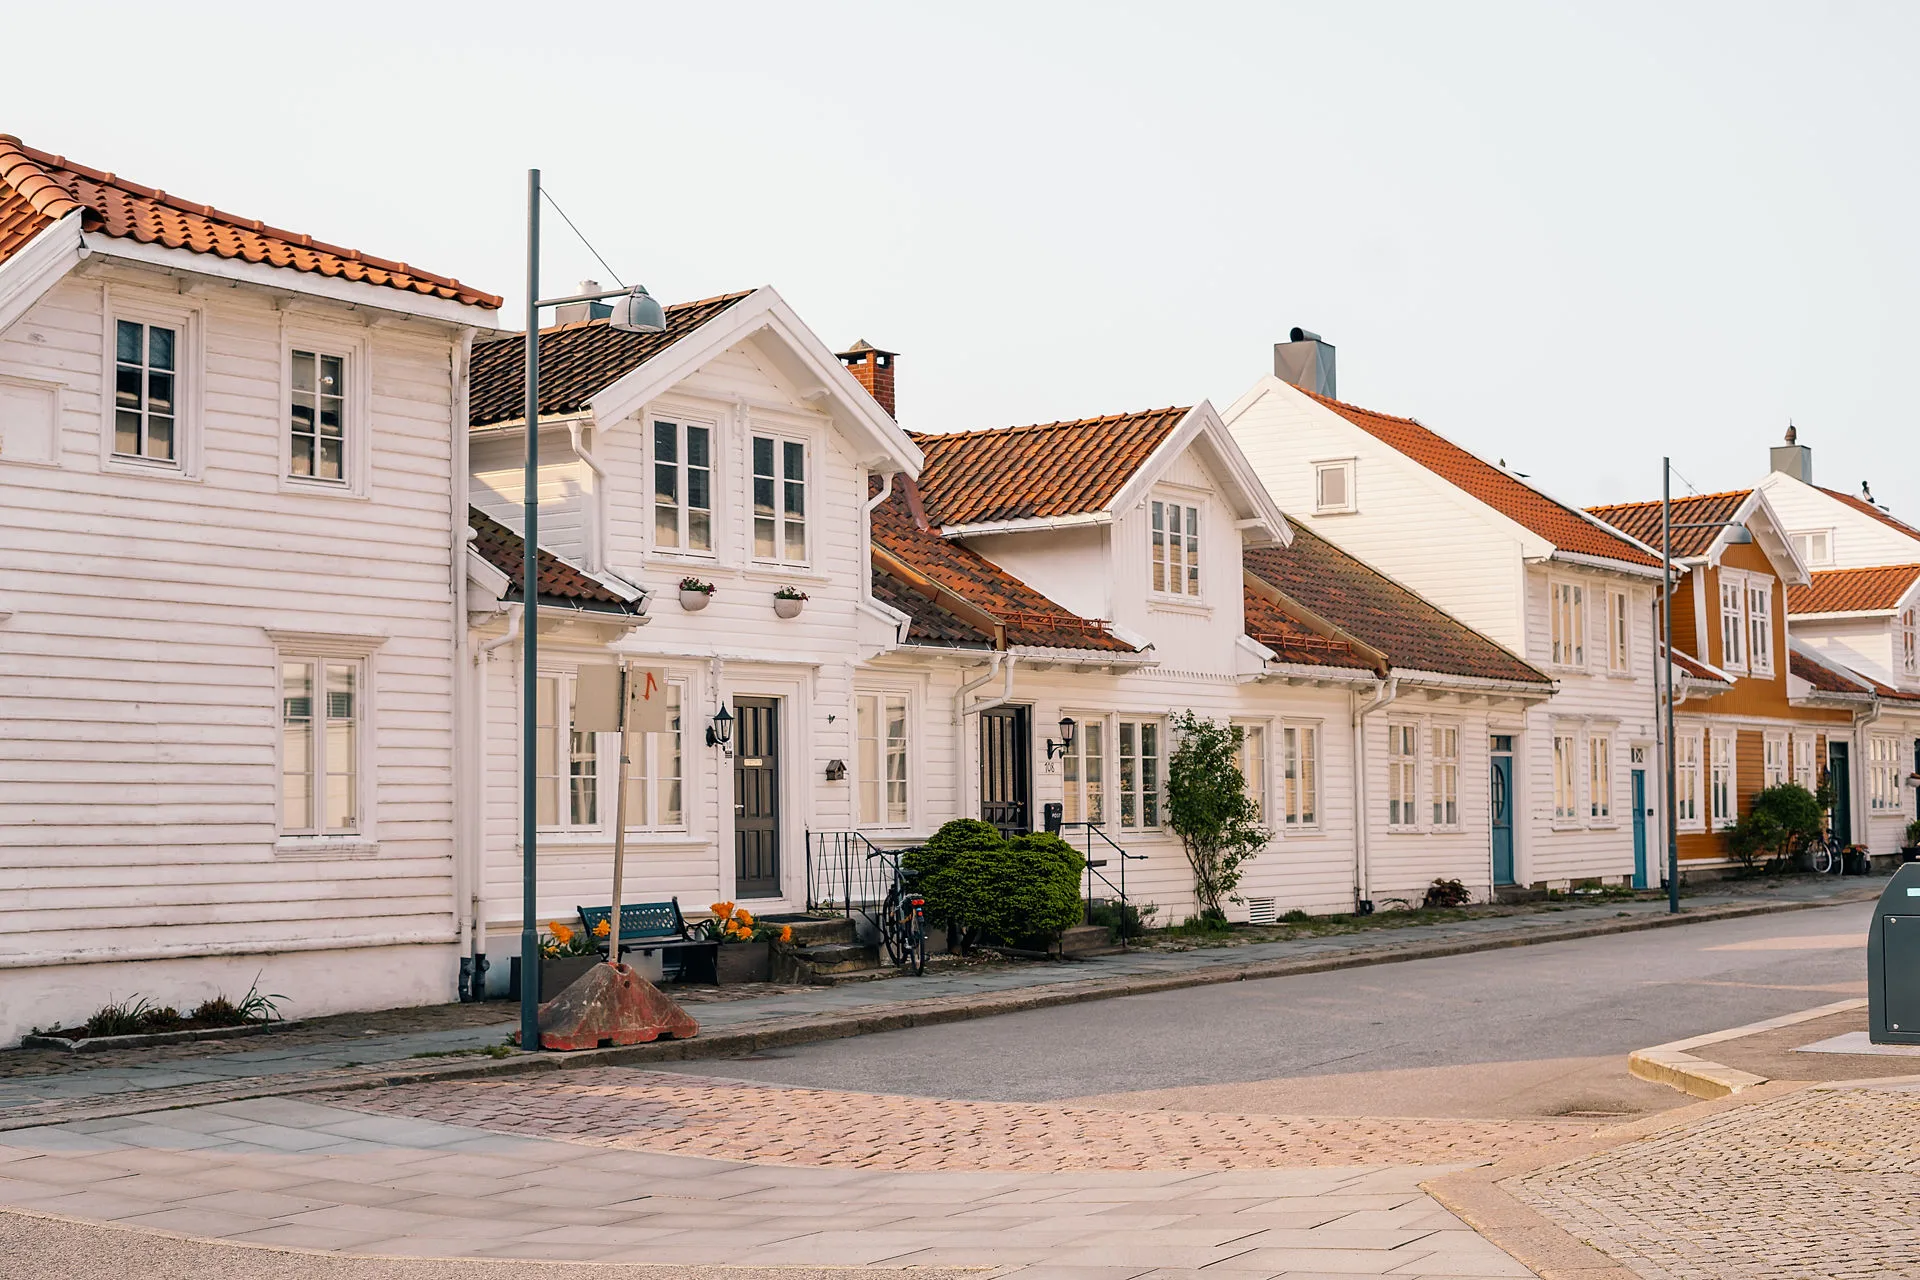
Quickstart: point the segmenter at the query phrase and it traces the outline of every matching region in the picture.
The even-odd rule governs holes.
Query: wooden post
[[[618,965],[620,961],[622,894],[627,823],[626,807],[627,803],[626,783],[628,759],[627,706],[627,667],[623,661],[620,666],[618,729],[618,762],[616,770],[616,830],[614,843],[608,963]]]

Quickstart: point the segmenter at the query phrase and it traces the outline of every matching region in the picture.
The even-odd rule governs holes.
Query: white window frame
[[[376,651],[387,641],[385,636],[333,634],[270,629],[265,632],[274,649],[271,682],[275,731],[274,774],[276,854],[297,857],[345,857],[370,856],[378,851],[377,807],[378,787],[377,762],[378,720]],[[285,823],[284,794],[286,771],[284,721],[284,670],[287,663],[313,663],[322,682],[327,664],[351,665],[355,671],[356,704],[354,763],[354,829],[327,830],[324,823],[291,829]],[[323,793],[317,784],[311,790],[316,818],[322,816]],[[320,725],[315,723],[312,751],[324,750]],[[311,757],[317,766],[325,757],[317,754]],[[317,687],[324,696],[324,683]]]
[[[1394,831],[1416,831],[1420,829],[1418,778],[1422,752],[1420,723],[1410,720],[1390,720],[1387,724],[1387,781],[1386,792],[1388,829]]]
[[[646,544],[655,555],[680,559],[708,561],[718,559],[721,540],[721,520],[719,511],[721,434],[717,421],[698,413],[681,413],[662,408],[646,417],[644,493]],[[689,481],[692,467],[688,457],[690,427],[707,432],[707,548],[691,548],[694,509],[690,504]],[[658,469],[663,466],[674,467],[674,514],[676,545],[664,545],[660,538]],[[662,425],[672,427],[675,437],[675,458],[670,462],[660,461],[657,436]]]
[[[749,559],[756,565],[805,570],[811,566],[818,513],[815,445],[809,436],[756,423],[748,432],[744,473],[745,486],[746,544]],[[758,513],[755,490],[760,478],[755,457],[757,441],[771,441],[773,450],[772,555],[761,555],[758,549],[758,524],[762,518]],[[785,508],[791,482],[786,471],[789,446],[799,446],[802,469],[801,488],[801,558],[788,558],[786,551],[789,517]]]
[[[1910,677],[1920,676],[1920,607],[1910,603],[1897,617],[1895,631],[1895,649],[1896,665],[1901,674]]]
[[[1675,735],[1675,779],[1676,783],[1675,820],[1677,829],[1698,831],[1705,827],[1702,820],[1703,778],[1701,755],[1703,740],[1702,730],[1682,727]]]
[[[1718,608],[1721,667],[1730,673],[1746,674],[1748,667],[1746,653],[1747,639],[1746,575],[1722,569],[1718,584]]]
[[[1566,579],[1551,579],[1549,583],[1549,662],[1552,666],[1575,670],[1587,670],[1588,619],[1584,584]]]
[[[1318,749],[1321,737],[1321,722],[1288,720],[1278,726],[1273,742],[1278,751],[1281,813],[1271,826],[1289,832],[1318,830],[1321,822],[1318,786],[1321,771]]]
[[[370,343],[366,336],[329,328],[313,328],[288,325],[282,328],[279,419],[280,443],[279,473],[281,491],[360,498],[370,494],[373,370]],[[343,400],[343,479],[337,480],[293,475],[292,405],[295,352],[302,350],[342,358],[346,388]]]
[[[103,469],[119,473],[201,480],[204,469],[204,310],[199,307],[185,307],[162,302],[135,291],[107,288],[103,288],[102,376],[100,457]],[[172,328],[176,334],[175,377],[174,459],[165,461],[115,453],[116,411],[117,332],[119,320]]]
[[[1732,730],[1714,730],[1708,733],[1709,754],[1707,776],[1708,816],[1711,830],[1719,830],[1737,819],[1739,793],[1737,759],[1737,735]]]
[[[1819,755],[1817,735],[1810,732],[1796,732],[1791,735],[1789,744],[1791,767],[1790,780],[1811,793],[1817,789],[1819,770],[1818,759]]]
[[[1552,759],[1554,806],[1553,823],[1563,826],[1579,822],[1580,815],[1577,779],[1578,733],[1570,729],[1555,729],[1552,741]]]
[[[1459,788],[1461,727],[1457,721],[1436,719],[1429,724],[1427,735],[1429,761],[1431,825],[1436,830],[1453,831],[1461,828]]]
[[[1632,653],[1632,623],[1631,598],[1627,590],[1611,589],[1607,591],[1608,609],[1608,624],[1607,647],[1609,674],[1626,675],[1631,673]]]
[[[1788,535],[1795,552],[1804,564],[1810,568],[1819,567],[1829,567],[1833,565],[1833,545],[1834,529],[1829,528],[1793,532]]]
[[[1613,737],[1609,730],[1589,733],[1587,740],[1588,785],[1587,796],[1587,813],[1589,825],[1597,827],[1610,827],[1616,825],[1614,783]]]
[[[854,785],[853,808],[856,828],[868,830],[911,829],[914,812],[914,779],[913,756],[915,707],[912,693],[898,688],[861,688],[855,692],[854,725]],[[896,740],[890,732],[892,708],[899,707],[902,736]],[[873,714],[871,734],[865,730],[862,720],[870,706]],[[870,790],[874,800],[874,817],[868,817],[867,799]],[[894,812],[893,789],[899,788],[898,817]],[[892,776],[897,757],[899,777]]]
[[[1763,735],[1763,754],[1762,759],[1763,789],[1769,789],[1786,784],[1791,779],[1792,767],[1789,736],[1783,732],[1768,732]]]
[[[1116,802],[1114,824],[1123,830],[1142,831],[1158,830],[1165,822],[1166,768],[1169,757],[1168,727],[1164,716],[1116,715],[1110,729],[1114,771],[1109,792]],[[1154,739],[1151,754],[1147,747],[1147,737]]]
[[[1234,720],[1231,726],[1240,731],[1241,737],[1236,749],[1236,756],[1247,793],[1257,806],[1258,820],[1264,825],[1269,825],[1273,735],[1270,723],[1264,720]]]
[[[1868,749],[1869,761],[1868,775],[1869,809],[1872,814],[1881,815],[1901,812],[1903,808],[1901,757],[1902,738],[1876,734],[1869,737]]]
[[[671,706],[668,733],[629,733],[633,749],[628,760],[627,784],[629,791],[627,826],[628,835],[671,835],[689,833],[692,791],[687,744],[688,713],[691,684],[685,678],[669,677],[664,682],[677,699]],[[610,732],[598,734],[599,778],[607,780],[607,798],[601,801],[601,824],[608,833],[615,831],[617,795],[612,794],[611,781],[617,777],[620,734]],[[674,781],[680,786],[679,819],[668,821],[661,818],[660,787]],[[662,777],[661,763],[670,753],[677,756],[677,777]],[[631,802],[637,794],[639,805]]]
[[[1085,713],[1076,717],[1078,725],[1072,741],[1065,750],[1062,761],[1063,821],[1070,824],[1083,823],[1105,827],[1110,812],[1112,783],[1107,756],[1109,731],[1105,713]]]
[[[1313,469],[1313,510],[1316,515],[1353,513],[1357,511],[1355,484],[1357,469],[1357,458],[1348,458],[1316,460],[1311,465]],[[1340,474],[1345,500],[1334,503],[1323,502],[1325,477],[1329,473]]]
[[[540,774],[537,761],[533,764],[537,787],[552,789],[546,799],[552,803],[556,821],[539,823],[539,832],[557,834],[599,832],[608,829],[612,823],[605,810],[608,773],[603,767],[600,734],[575,731],[573,709],[577,677],[573,671],[550,670],[539,673],[540,682],[554,682],[554,723],[537,727],[539,735],[553,734],[553,742],[544,744],[552,748],[555,771],[551,774]],[[592,779],[593,817],[585,821],[576,816],[573,782],[577,776]],[[591,773],[574,771],[577,763],[591,764]],[[577,737],[591,739],[584,747],[573,740]]]
[[[1771,677],[1774,673],[1773,657],[1774,645],[1772,606],[1774,578],[1750,574],[1746,580],[1745,596],[1747,609],[1747,657],[1751,673],[1758,677]]]
[[[1155,494],[1150,498],[1147,509],[1147,583],[1149,592],[1155,599],[1192,603],[1202,602],[1207,582],[1203,556],[1208,516],[1206,502],[1182,494]],[[1164,524],[1170,515],[1175,525],[1185,525],[1185,531],[1175,531]],[[1155,569],[1162,570],[1161,586],[1154,586]]]

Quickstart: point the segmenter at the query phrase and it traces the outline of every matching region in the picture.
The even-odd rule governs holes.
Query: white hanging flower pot
[[[682,580],[679,587],[679,601],[683,610],[691,612],[703,609],[710,603],[714,589],[713,584],[691,577]]]
[[[776,616],[786,620],[797,617],[802,611],[807,595],[792,588],[783,587],[775,593],[773,603]]]

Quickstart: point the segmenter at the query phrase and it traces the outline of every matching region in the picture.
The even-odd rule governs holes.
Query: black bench
[[[622,904],[621,910],[620,937],[622,959],[629,953],[661,953],[663,980],[716,982],[718,942],[693,935],[675,898],[664,902]],[[604,956],[608,941],[596,931],[611,920],[611,906],[576,908],[587,937],[596,939]]]

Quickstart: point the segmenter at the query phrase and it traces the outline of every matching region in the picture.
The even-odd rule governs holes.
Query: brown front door
[[[981,752],[981,820],[999,828],[1006,836],[1025,834],[1031,830],[1029,791],[1030,779],[1030,746],[1029,709],[1025,706],[1004,706],[980,712]]]
[[[779,897],[779,763],[778,700],[742,697],[734,699],[735,729],[734,774],[736,866],[736,896],[741,899]]]

